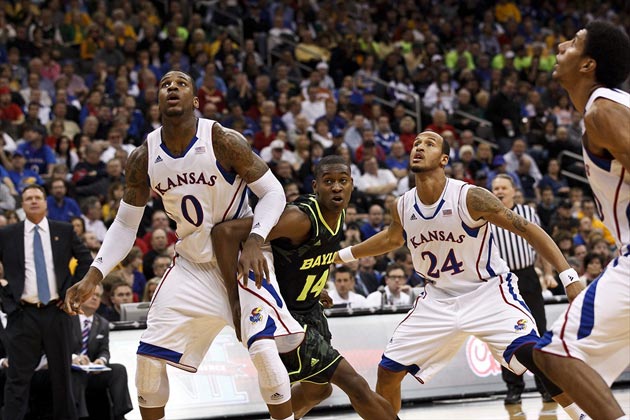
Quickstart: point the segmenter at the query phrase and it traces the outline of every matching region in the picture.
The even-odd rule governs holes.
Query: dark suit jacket
[[[71,224],[48,219],[54,266],[57,284],[57,291],[61,299],[65,298],[66,290],[84,276],[93,260],[89,251],[75,233]],[[0,229],[0,260],[4,267],[5,275],[8,285],[0,288],[0,295],[5,313],[10,314],[18,308],[24,288],[25,278],[24,231],[24,221]],[[69,262],[73,256],[79,261],[73,277],[69,270]]]
[[[106,363],[109,363],[110,356],[109,345],[109,321],[97,314],[94,314],[93,320],[88,339],[88,350],[87,355],[91,362],[99,358],[104,358]],[[73,354],[80,354],[82,346],[82,331],[83,325],[81,325],[79,316],[74,316],[72,320],[73,329],[72,330],[72,337],[71,348]]]

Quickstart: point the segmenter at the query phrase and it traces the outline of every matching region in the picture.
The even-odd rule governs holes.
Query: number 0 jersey
[[[619,253],[626,256],[630,254],[630,174],[617,159],[607,159],[596,156],[583,147],[583,155],[587,177],[592,188],[594,195],[598,212],[601,219],[614,236]],[[617,89],[598,88],[591,95],[585,107],[586,113],[597,98],[605,98],[630,108],[630,94]],[[628,130],[628,121],[619,123],[622,130]],[[586,129],[583,136],[587,136]]]
[[[273,251],[276,276],[283,297],[290,311],[307,312],[319,303],[319,296],[328,279],[329,267],[332,263],[334,253],[340,249],[340,243],[344,236],[342,227],[345,219],[345,210],[334,227],[328,226],[324,220],[318,204],[314,195],[305,195],[289,205],[295,205],[310,218],[311,226],[310,237],[302,244],[297,246],[292,244],[289,240],[280,238],[271,242]]]
[[[466,196],[472,186],[461,181],[448,178],[440,200],[430,205],[424,205],[420,200],[414,187],[399,198],[397,206],[407,245],[411,253],[414,268],[419,275],[428,280],[434,282],[435,287],[443,290],[450,294],[466,293],[475,289],[483,282],[491,278],[507,273],[509,269],[506,262],[501,258],[488,222],[482,219],[474,221],[467,210]]]
[[[222,221],[250,215],[251,209],[247,201],[246,184],[239,176],[222,168],[216,158],[213,147],[212,132],[214,121],[198,118],[196,136],[191,139],[189,145],[181,156],[174,156],[162,141],[160,127],[147,135],[148,157],[148,173],[150,185],[154,192],[161,197],[168,216],[177,223],[177,234],[179,239],[176,245],[176,252],[185,258],[196,263],[208,262],[214,259],[210,232],[213,226]]]

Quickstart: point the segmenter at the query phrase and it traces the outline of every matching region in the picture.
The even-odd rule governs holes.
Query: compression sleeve
[[[108,230],[100,249],[91,266],[96,268],[105,276],[128,254],[134,244],[137,230],[142,218],[144,211],[144,206],[138,207],[130,205],[121,200],[118,212],[113,223]]]
[[[254,211],[253,222],[251,233],[255,233],[265,239],[271,230],[277,223],[285,207],[286,199],[282,186],[272,173],[271,170],[267,170],[265,174],[259,179],[248,185],[251,190],[259,199]]]

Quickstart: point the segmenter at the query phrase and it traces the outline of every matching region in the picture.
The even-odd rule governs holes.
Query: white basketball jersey
[[[177,224],[177,234],[179,239],[176,245],[176,252],[185,258],[196,263],[210,262],[213,258],[212,244],[210,234],[212,227],[219,222],[251,214],[246,192],[246,183],[235,173],[227,171],[217,162],[212,143],[212,128],[215,121],[199,118],[196,134],[182,156],[173,156],[161,139],[161,128],[156,129],[147,136],[148,155],[148,171],[150,186],[161,198],[167,213]]]
[[[622,255],[630,253],[630,174],[617,159],[610,160],[595,156],[583,146],[583,155],[587,177],[591,186],[599,215],[616,240],[616,244]],[[593,92],[588,101],[585,108],[585,114],[597,98],[605,98],[630,108],[630,94],[617,89],[599,88]],[[624,122],[619,121],[620,129],[628,130],[630,122]],[[586,136],[586,128],[583,132]]]
[[[507,273],[509,269],[506,262],[501,259],[489,224],[484,220],[474,221],[469,214],[466,204],[466,197],[471,185],[461,181],[447,178],[445,189],[437,202],[426,206],[420,200],[414,187],[399,199],[397,206],[407,245],[411,253],[414,267],[417,273],[427,280],[434,282],[436,287],[444,290],[451,294],[466,293],[475,289],[483,282],[491,278]]]

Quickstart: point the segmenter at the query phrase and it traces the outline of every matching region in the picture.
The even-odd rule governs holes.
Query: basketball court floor
[[[497,395],[485,398],[436,401],[432,403],[426,403],[404,406],[399,415],[401,420],[569,420],[570,418],[557,403],[542,403],[539,393],[523,393],[522,404],[506,406],[503,403],[503,395]],[[303,419],[324,420],[349,420],[362,419],[356,413],[349,411],[320,411],[308,415]],[[630,387],[621,387],[614,390],[615,396],[626,413],[630,413]]]

